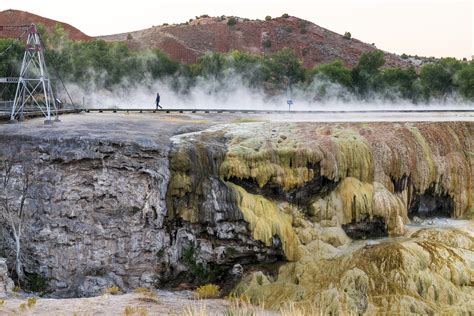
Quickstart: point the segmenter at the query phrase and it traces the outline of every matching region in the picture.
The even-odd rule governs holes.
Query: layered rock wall
[[[24,246],[26,272],[42,274],[56,294],[67,296],[86,296],[98,294],[103,288],[115,284],[125,290],[140,286],[163,286],[184,281],[196,283],[227,280],[233,264],[249,265],[290,261],[278,272],[280,284],[266,276],[254,286],[243,285],[240,291],[250,296],[260,295],[271,302],[272,289],[279,291],[282,299],[310,301],[317,297],[335,301],[345,285],[351,290],[358,289],[345,306],[332,306],[330,311],[374,311],[387,305],[374,299],[378,277],[387,271],[374,270],[362,259],[389,260],[398,253],[400,260],[418,262],[407,269],[394,261],[393,276],[403,275],[410,287],[417,282],[410,271],[420,268],[427,253],[436,256],[456,253],[451,261],[439,261],[438,268],[458,267],[463,275],[456,281],[445,279],[447,271],[436,282],[451,282],[451,291],[460,299],[433,303],[433,296],[418,297],[411,291],[404,302],[428,304],[424,311],[436,311],[441,306],[463,302],[464,296],[457,292],[460,287],[469,285],[469,264],[462,251],[454,250],[458,245],[433,245],[424,241],[427,236],[417,236],[417,244],[385,244],[372,250],[361,250],[346,258],[340,251],[354,239],[375,236],[406,236],[405,226],[412,216],[427,215],[442,209],[454,218],[460,218],[472,209],[472,129],[472,123],[378,123],[368,124],[272,123],[252,123],[194,127],[165,134],[159,143],[146,134],[129,142],[101,133],[93,137],[13,134],[0,136],[3,152],[18,150],[33,158],[35,182],[29,206],[35,212],[28,225]],[[331,289],[332,279],[321,280],[320,268],[335,263],[334,277],[340,276],[341,284]],[[392,287],[396,280],[388,279],[385,295],[406,295]],[[350,308],[360,294],[367,304]],[[307,289],[315,281],[321,285],[313,291]],[[425,267],[425,274],[436,266]]]

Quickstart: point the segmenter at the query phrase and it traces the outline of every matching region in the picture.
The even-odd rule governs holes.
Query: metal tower
[[[39,34],[35,25],[31,24],[26,31],[27,40],[26,41],[26,46],[13,104],[10,120],[15,121],[23,118],[23,114],[25,110],[29,111],[34,109],[40,111],[45,117],[45,124],[52,124],[52,114],[58,121],[56,102],[51,88],[51,84],[44,59],[44,49],[41,43]]]

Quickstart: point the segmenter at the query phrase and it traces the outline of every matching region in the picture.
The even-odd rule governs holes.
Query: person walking
[[[156,104],[156,109],[162,109],[162,106],[160,106],[160,95],[158,92],[156,98],[155,102]]]

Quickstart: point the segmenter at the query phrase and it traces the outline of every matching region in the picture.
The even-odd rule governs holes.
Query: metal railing
[[[0,112],[11,112],[11,110],[13,106],[13,101],[0,101]]]

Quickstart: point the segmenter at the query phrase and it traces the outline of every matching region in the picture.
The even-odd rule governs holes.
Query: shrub
[[[142,307],[143,308],[134,307],[127,305],[124,310],[124,315],[127,316],[135,315],[144,316],[148,315],[148,313],[146,309]]]
[[[285,13],[282,15],[282,18],[289,18],[289,14]]]
[[[227,25],[230,26],[235,26],[237,23],[237,19],[234,17],[230,17],[227,22]]]
[[[40,293],[40,295],[42,295],[48,292],[48,279],[43,276],[40,274],[34,273],[30,273],[32,274],[27,274],[26,279],[26,281],[24,285],[24,290],[29,292],[33,292]]]
[[[426,65],[421,69],[420,74],[421,85],[422,85],[424,92],[426,98],[433,97],[445,97],[454,89],[454,78],[457,71],[461,70],[462,66],[461,62],[460,62],[454,58],[445,58]]]
[[[267,21],[273,20],[272,19],[272,17],[268,15],[265,17],[266,22]]]
[[[351,33],[349,32],[345,32],[344,34],[344,38],[347,39],[351,39],[352,37]]]
[[[33,297],[29,297],[27,300],[27,304],[28,308],[29,308],[33,307],[36,303],[37,302],[37,298]]]
[[[132,34],[128,33],[127,38],[127,40],[132,40],[133,38]]]
[[[414,68],[403,69],[399,68],[388,68],[383,71],[381,78],[382,84],[384,84],[386,90],[392,89],[396,89],[404,99],[413,99],[415,96],[415,82],[418,76]]]
[[[292,33],[293,32],[293,28],[291,26],[287,26],[289,27],[286,27],[286,31],[289,33]]]
[[[270,48],[272,45],[271,40],[268,38],[264,40],[263,43],[263,47],[268,48]]]
[[[205,285],[201,286],[195,290],[194,294],[196,298],[201,299],[207,299],[218,298],[220,295],[220,287],[214,284],[207,284]]]
[[[401,58],[405,60],[408,59],[408,55],[404,53],[401,55]]]
[[[314,76],[318,75],[327,80],[331,82],[336,83],[348,88],[352,87],[352,79],[351,70],[344,66],[344,64],[340,61],[335,61],[331,63],[319,65],[310,70],[309,73],[310,79],[314,78]]]
[[[210,265],[205,265],[201,262],[197,262],[196,255],[196,249],[194,245],[192,245],[184,249],[182,254],[181,261],[187,268],[187,275],[190,281],[194,280],[202,284],[207,282],[211,282],[216,279],[222,276],[226,272],[226,268],[222,266],[209,264]]]
[[[370,91],[374,91],[380,83],[379,76],[380,72],[380,68],[385,64],[384,53],[378,49],[373,51],[361,54],[357,66],[352,69],[352,79],[354,86],[359,94],[364,95]]]
[[[120,294],[120,288],[118,286],[114,285],[109,287],[105,289],[104,289],[103,293],[105,294],[109,294],[114,295]]]
[[[284,48],[270,56],[265,57],[262,67],[264,74],[265,80],[276,85],[280,88],[285,88],[303,80],[304,78],[304,71],[301,60],[298,58],[293,50],[288,48]]]
[[[156,297],[156,293],[151,290],[152,289],[141,287],[134,289],[134,293],[140,294],[147,297],[152,298]]]
[[[457,72],[454,77],[454,82],[462,96],[468,99],[474,100],[474,61],[468,64],[464,65],[462,69]]]
[[[302,34],[306,34],[307,32],[307,27],[308,23],[305,21],[300,21],[299,23],[300,33]]]

